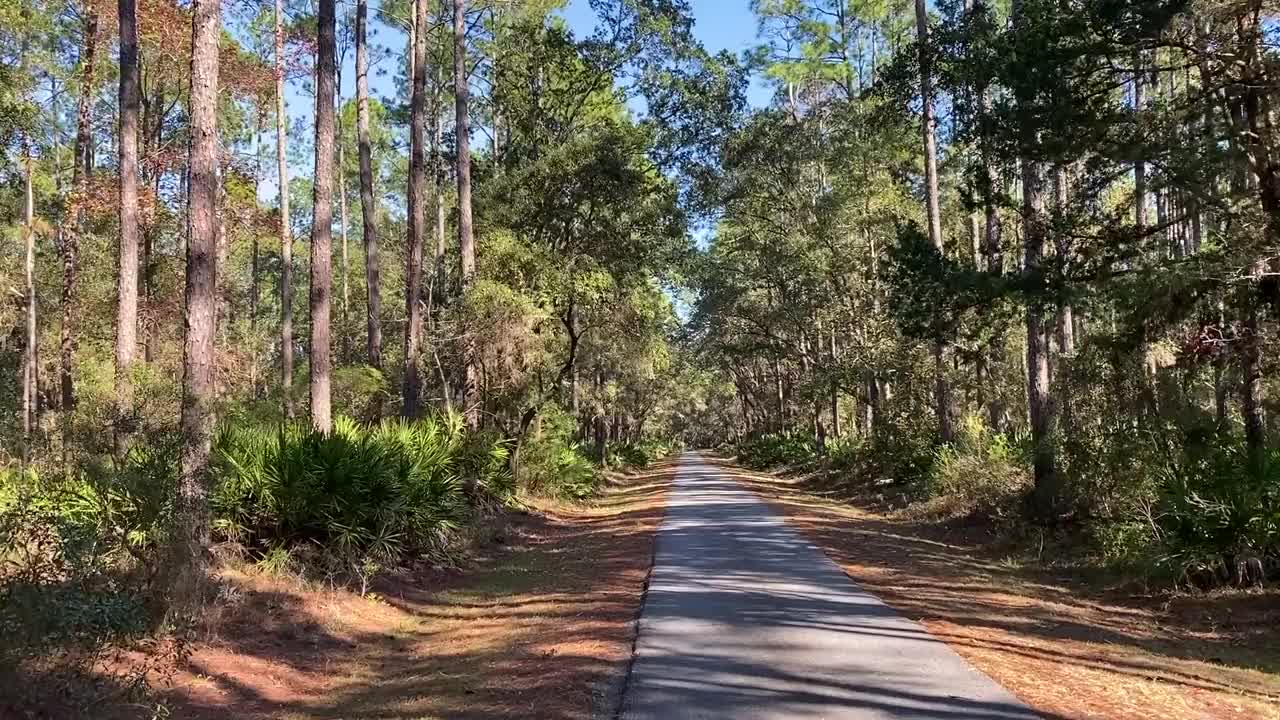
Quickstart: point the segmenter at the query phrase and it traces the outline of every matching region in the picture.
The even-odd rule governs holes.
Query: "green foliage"
[[[519,478],[521,488],[526,492],[554,497],[584,499],[595,493],[601,476],[594,462],[585,455],[573,439],[576,423],[571,415],[558,408],[549,408],[541,414],[536,428],[520,449]]]
[[[854,478],[859,481],[901,485],[917,485],[924,481],[933,466],[939,444],[935,427],[931,417],[909,410],[905,404],[893,404],[886,407],[882,421],[876,425],[864,445],[864,451],[853,471]]]
[[[748,439],[738,445],[737,452],[738,460],[749,467],[760,469],[798,464],[812,459],[816,452],[816,445],[812,433],[800,430],[792,430],[783,432],[771,433]]]
[[[54,707],[73,716],[86,716],[107,697],[124,698],[140,703],[149,699],[148,672],[163,672],[162,657],[140,663],[111,662],[153,629],[159,606],[153,595],[153,581],[169,517],[165,493],[171,493],[175,454],[163,442],[154,448],[135,447],[116,472],[106,472],[105,466],[68,478],[0,470],[0,682],[13,689],[5,701],[23,707]],[[180,637],[172,644],[176,653],[186,652]]]
[[[941,501],[934,510],[951,516],[976,515],[992,518],[1017,517],[1020,503],[1031,486],[1030,464],[1025,444],[1007,434],[992,432],[981,417],[967,416],[957,425],[954,442],[938,449],[926,482],[928,497]]]
[[[234,427],[223,432],[216,443],[218,478],[211,500],[216,528],[222,536],[263,552],[274,547],[312,543],[346,558],[372,557],[384,562],[395,562],[407,552],[439,549],[449,533],[464,522],[469,508],[463,490],[466,479],[474,480],[479,491],[502,498],[510,495],[505,447],[494,435],[467,435],[458,417],[444,414],[416,422],[388,421],[369,429],[345,418],[337,420],[333,434],[324,435],[299,422],[272,427]]]
[[[607,464],[614,467],[628,467],[643,468],[670,455],[677,450],[676,444],[666,439],[654,438],[648,438],[636,441],[627,441],[612,443],[609,447],[609,460]]]
[[[853,470],[864,451],[864,444],[862,438],[852,434],[846,436],[827,439],[825,446],[828,466],[833,470],[839,472]]]
[[[1261,581],[1263,568],[1280,560],[1280,451],[1273,450],[1252,459],[1240,444],[1223,447],[1215,447],[1204,453],[1188,452],[1169,458],[1157,471],[1161,481],[1157,528],[1164,550],[1162,560],[1183,577],[1208,570],[1219,571],[1221,580],[1242,584]]]
[[[72,645],[89,649],[141,631],[146,625],[141,588],[119,573],[112,558],[123,552],[128,533],[111,526],[107,519],[111,510],[77,500],[78,487],[71,483],[48,483],[36,477],[7,472],[0,476],[0,485],[4,498],[0,513],[0,609],[0,665],[9,666],[43,648]]]

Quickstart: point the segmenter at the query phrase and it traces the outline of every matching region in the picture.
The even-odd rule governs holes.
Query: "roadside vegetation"
[[[20,690],[0,702],[74,717],[163,712],[154,689],[185,669],[228,590],[222,574],[281,574],[359,598],[397,577],[420,588],[437,570],[467,565],[493,522],[547,502],[579,510],[601,500],[609,470],[650,465],[683,446],[727,447],[752,466],[807,468],[844,489],[932,521],[991,528],[1023,557],[1060,557],[1164,589],[1253,592],[1280,571],[1280,463],[1276,369],[1280,258],[1280,145],[1273,106],[1280,89],[1274,7],[1236,0],[851,3],[844,0],[753,0],[756,43],[747,53],[711,52],[696,40],[693,5],[683,0],[590,0],[595,27],[570,26],[559,0],[19,0],[0,5],[0,469],[0,682]],[[351,635],[320,660],[362,644]]]
[[[615,2],[596,33],[570,31],[554,3],[435,2],[320,3],[139,0],[23,0],[0,11],[0,230],[7,240],[0,254],[0,376],[0,618],[0,714],[91,717],[164,713],[168,681],[191,676],[191,660],[208,651],[214,620],[247,591],[244,578],[286,578],[290,600],[311,606],[323,590],[353,607],[395,578],[428,593],[440,573],[479,568],[506,520],[547,504],[578,514],[602,500],[611,472],[653,464],[681,445],[672,417],[683,399],[675,291],[692,248],[680,200],[691,180],[673,168],[677,139],[627,110],[630,99],[672,97],[674,83],[633,80],[711,62],[675,9]],[[293,619],[270,613],[269,637],[307,628],[306,612]],[[638,602],[640,585],[632,583],[621,600]]]
[[[700,293],[689,325],[700,358],[720,371],[720,433],[708,422],[702,443],[727,446],[751,467],[817,467],[847,490],[881,495],[919,515],[986,523],[1035,552],[1080,554],[1135,580],[1183,590],[1265,586],[1280,572],[1280,461],[1275,424],[1275,264],[1280,216],[1269,192],[1277,144],[1267,110],[1277,89],[1266,8],[1245,3],[1128,4],[916,3],[915,14],[816,2],[757,3],[763,43],[756,57],[780,89],[776,105],[753,113],[725,140],[720,220],[698,272]]]

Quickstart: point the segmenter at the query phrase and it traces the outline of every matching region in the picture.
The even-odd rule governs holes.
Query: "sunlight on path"
[[[913,719],[1028,718],[1037,717],[1000,686],[970,667],[947,646],[858,587],[819,550],[801,538],[757,496],[693,454],[684,456],[659,535],[652,579],[640,623],[635,662],[622,716],[626,720],[674,720],[700,718],[767,719],[909,718]]]

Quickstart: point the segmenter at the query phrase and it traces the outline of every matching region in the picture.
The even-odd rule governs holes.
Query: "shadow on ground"
[[[795,528],[826,551],[853,579],[908,616],[924,623],[934,638],[948,643],[968,660],[1041,711],[1072,717],[1280,718],[1280,605],[1276,591],[1212,598],[1119,596],[1045,570],[1002,562],[993,549],[939,525],[899,521],[819,496],[799,481],[726,467],[733,475],[770,500]]]
[[[622,480],[595,509],[581,513],[516,515],[466,574],[431,572],[400,578],[377,587],[381,600],[362,599],[343,592],[306,593],[266,588],[250,577],[236,582],[243,590],[219,628],[217,638],[195,653],[174,692],[179,717],[198,718],[314,718],[544,718],[552,720],[611,716],[630,655],[633,628],[671,465]]]
[[[977,673],[921,627],[861,590],[763,502],[719,467],[703,464],[687,466],[671,492],[641,626],[638,650],[623,718],[627,720],[669,720],[677,718],[791,719],[796,718],[900,718],[904,720],[1029,719],[1038,717],[991,681]]]

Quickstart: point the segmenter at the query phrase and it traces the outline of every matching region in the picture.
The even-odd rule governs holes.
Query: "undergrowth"
[[[1090,567],[1150,584],[1206,589],[1224,585],[1244,586],[1261,584],[1280,567],[1280,449],[1249,458],[1239,437],[1169,423],[1136,433],[1132,426],[1112,428],[1098,418],[1066,436],[1059,450],[1068,493],[1061,521],[1049,528],[1030,521],[1025,500],[1032,488],[1031,441],[1026,435],[995,432],[978,416],[961,418],[953,442],[941,446],[932,440],[935,431],[908,421],[896,428],[884,422],[870,435],[828,439],[821,454],[810,432],[798,430],[752,437],[734,448],[743,464],[756,469],[816,465],[827,478],[851,487],[891,487],[910,500],[902,515],[909,519],[929,521],[959,520],[989,526],[1007,542],[1034,548],[1036,558]]]

